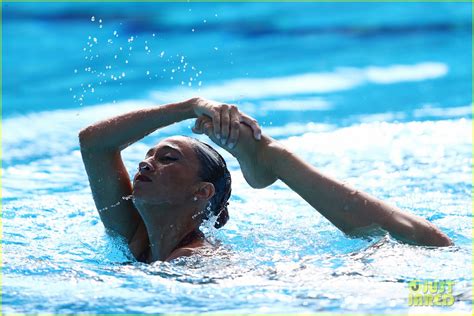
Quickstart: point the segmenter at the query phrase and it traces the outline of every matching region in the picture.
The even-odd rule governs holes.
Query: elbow
[[[454,245],[453,241],[444,233],[437,227],[433,224],[428,222],[428,228],[424,229],[420,231],[417,237],[418,243],[422,245],[438,247],[446,247]]]
[[[452,240],[445,234],[439,229],[436,227],[434,227],[434,231],[433,232],[429,238],[428,244],[432,246],[440,247],[444,247],[453,246],[454,244]]]
[[[79,131],[78,135],[80,148],[82,152],[83,151],[89,149],[94,146],[93,145],[93,139],[94,139],[92,131],[92,126],[89,126]]]

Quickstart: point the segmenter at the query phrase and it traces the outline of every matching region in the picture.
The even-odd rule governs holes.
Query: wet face
[[[146,155],[144,160],[139,163],[139,169],[133,180],[133,194],[136,199],[140,199],[149,204],[179,204],[188,203],[192,200],[195,186],[199,183],[198,173],[199,167],[199,162],[194,151],[191,143],[187,138],[178,136],[165,139],[149,150]]]

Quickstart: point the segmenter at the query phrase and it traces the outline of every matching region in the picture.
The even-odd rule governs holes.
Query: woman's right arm
[[[106,228],[111,229],[120,234],[130,241],[133,237],[142,220],[130,199],[123,199],[132,195],[132,187],[130,179],[121,157],[121,150],[159,128],[184,120],[196,117],[193,107],[195,98],[187,101],[134,111],[92,124],[80,131],[79,138],[82,157],[89,180],[93,198],[101,219]]]
[[[220,136],[219,140],[221,144],[235,144],[239,138],[240,122],[245,122],[252,128],[254,137],[258,139],[260,135],[260,129],[256,122],[241,114],[234,105],[230,105],[197,97],[181,102],[145,109],[134,111],[95,123],[80,131],[79,136],[82,157],[89,180],[95,204],[105,227],[113,230],[131,240],[138,228],[143,229],[142,220],[130,199],[123,199],[132,195],[132,185],[127,171],[121,157],[121,150],[156,130],[174,123],[204,115],[216,123],[214,133]]]

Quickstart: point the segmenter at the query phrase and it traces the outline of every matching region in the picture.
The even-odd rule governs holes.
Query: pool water
[[[6,313],[101,313],[230,312],[234,313],[301,312],[423,313],[472,311],[472,214],[471,5],[452,3],[347,3],[324,3],[110,4],[85,3],[66,4],[3,3],[3,98],[2,217],[3,228],[2,311]],[[348,238],[281,182],[259,191],[250,188],[242,177],[236,160],[221,150],[233,175],[233,194],[229,208],[231,219],[220,231],[203,225],[208,238],[221,245],[213,252],[204,252],[168,263],[145,264],[134,261],[120,237],[107,235],[94,206],[80,155],[77,136],[80,129],[97,120],[127,111],[178,100],[197,95],[234,103],[258,120],[265,131],[322,171],[435,223],[452,238],[456,245],[445,249],[405,245],[386,235],[364,239]],[[455,303],[450,307],[408,307],[408,282],[412,280],[453,280]],[[160,130],[124,151],[122,156],[131,175],[148,148],[162,138],[176,134],[191,135],[190,120]]]

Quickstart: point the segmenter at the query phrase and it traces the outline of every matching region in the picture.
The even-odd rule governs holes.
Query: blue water
[[[323,3],[109,4],[87,3],[66,4],[3,4],[3,65],[2,172],[3,251],[2,310],[7,313],[103,313],[222,312],[247,313],[286,312],[360,312],[365,313],[472,312],[472,215],[471,8],[469,4],[441,3],[349,3]],[[401,244],[388,236],[369,239],[349,239],[280,182],[257,192],[245,183],[235,159],[223,152],[233,175],[233,194],[230,205],[231,221],[219,231],[203,226],[209,238],[221,243],[219,250],[168,263],[142,264],[134,261],[120,238],[106,234],[94,206],[79,153],[77,134],[80,129],[96,120],[134,109],[180,100],[195,95],[234,103],[258,120],[265,131],[319,169],[393,204],[431,220],[453,239],[456,246],[436,249]],[[452,307],[409,307],[407,282],[413,279],[453,279],[456,301]],[[189,120],[159,131],[122,152],[128,171],[132,174],[147,148],[164,137],[179,134],[191,135]]]

